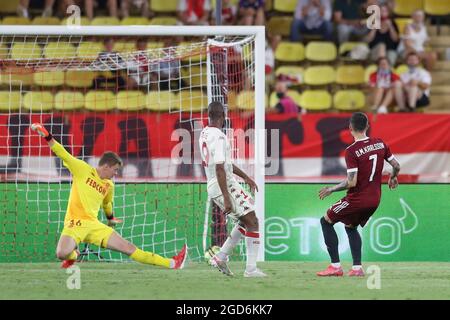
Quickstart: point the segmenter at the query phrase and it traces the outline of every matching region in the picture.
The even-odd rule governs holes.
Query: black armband
[[[50,132],[46,138],[45,136],[45,140],[49,142],[50,141],[54,138],[53,137],[51,133]]]

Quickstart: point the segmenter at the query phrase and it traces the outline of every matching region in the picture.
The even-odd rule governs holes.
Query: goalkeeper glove
[[[53,139],[52,134],[48,132],[42,124],[38,123],[34,123],[31,125],[31,129],[36,132],[47,141],[49,141]]]
[[[118,224],[123,222],[123,220],[115,218],[114,215],[110,215],[112,216],[107,216],[108,221],[107,225],[111,227],[113,227],[117,225]]]

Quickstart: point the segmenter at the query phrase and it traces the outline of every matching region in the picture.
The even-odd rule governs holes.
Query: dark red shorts
[[[334,204],[328,209],[327,214],[329,218],[333,223],[340,222],[344,223],[345,225],[349,225],[356,226],[360,225],[363,227],[376,210],[378,207],[379,201],[367,201],[367,199],[351,198],[346,196]]]

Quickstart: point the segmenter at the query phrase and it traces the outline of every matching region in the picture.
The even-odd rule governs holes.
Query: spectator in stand
[[[177,13],[179,21],[184,25],[208,25],[208,20],[210,16],[211,6],[210,0],[179,0],[178,2]]]
[[[368,29],[366,25],[366,20],[363,14],[366,3],[366,0],[335,0],[334,5],[334,18],[337,25],[338,40],[340,44],[349,40],[351,36],[356,36],[360,38],[367,34]]]
[[[239,25],[265,25],[265,4],[264,0],[239,0],[239,12],[240,20]]]
[[[296,103],[291,97],[287,95],[288,88],[286,83],[282,81],[278,81],[276,84],[275,88],[276,94],[279,100],[277,104],[275,106],[276,113],[282,114],[286,114],[291,113],[298,114],[300,110],[298,105]]]
[[[222,25],[235,25],[237,21],[237,6],[230,1],[232,0],[223,0],[222,3]],[[216,11],[212,10],[211,15],[211,25],[215,25],[216,23],[215,19],[216,17],[215,12]]]
[[[274,79],[273,74],[274,76],[275,58],[275,52],[278,45],[281,41],[282,39],[281,35],[277,35],[267,34],[266,42],[265,59],[265,64],[266,86],[267,90],[267,86],[271,85]]]
[[[153,16],[153,11],[152,13],[149,9],[149,1],[147,0],[121,0],[121,13],[123,18],[128,17],[130,14],[130,9],[140,13],[141,16],[144,17],[149,18]]]
[[[136,49],[137,51],[133,58],[133,63],[129,67],[128,89],[134,88],[136,88],[139,86],[144,86],[149,84],[150,80],[149,60],[147,53],[147,38],[138,38],[136,44]]]
[[[373,104],[372,111],[378,113],[388,113],[388,106],[392,103],[394,96],[394,90],[396,83],[400,81],[399,76],[392,71],[389,61],[386,57],[382,57],[378,59],[378,69],[370,75],[369,80],[369,84],[372,89],[372,94]]]
[[[94,9],[105,8],[105,6],[108,10],[109,16],[118,18],[118,0],[86,0],[84,1],[85,7],[85,12],[88,19],[91,20],[93,19],[95,15],[94,13]]]
[[[20,0],[18,5],[17,8],[17,15],[21,17],[30,18],[28,10],[30,6],[30,1],[34,2],[31,4],[35,5],[34,1],[30,0]],[[43,17],[51,17],[53,14],[53,6],[55,2],[55,0],[47,0],[43,1],[36,1],[42,6],[42,2],[45,2],[44,7],[42,14]],[[63,1],[67,2],[66,0]]]
[[[316,34],[321,36],[325,41],[331,41],[332,39],[333,28],[331,20],[332,12],[331,4],[330,0],[298,0],[297,6],[294,15],[294,19],[291,28],[291,35],[290,37],[291,41],[302,41],[303,39],[302,34]]]
[[[426,107],[430,103],[429,99],[431,82],[432,82],[431,76],[429,72],[419,66],[420,62],[420,58],[418,54],[413,52],[410,52],[407,57],[408,71],[400,75],[401,82],[396,83],[395,88],[395,96],[397,104],[401,112],[414,111],[417,107]]]
[[[372,29],[365,38],[365,41],[368,42],[369,47],[371,50],[371,57],[372,61],[377,61],[381,57],[387,57],[391,65],[395,65],[397,58],[397,48],[400,40],[398,28],[397,24],[391,18],[389,9],[387,5],[381,5],[380,10],[380,29]]]
[[[431,71],[432,70],[437,59],[437,55],[436,52],[430,51],[425,51],[425,45],[429,38],[424,22],[425,16],[424,12],[421,10],[416,10],[412,15],[412,23],[408,24],[405,28],[403,37],[399,47],[399,51],[404,57],[408,56],[410,52],[416,52],[422,60],[426,69]]]

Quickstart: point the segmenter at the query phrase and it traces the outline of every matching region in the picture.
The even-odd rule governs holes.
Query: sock
[[[66,260],[77,260],[78,256],[77,252],[74,249],[66,258]]]
[[[233,250],[245,234],[245,229],[244,229],[238,224],[236,224],[225,242],[221,248],[219,253],[218,254],[219,259],[224,260],[231,254]]]
[[[338,263],[340,262],[338,249],[338,238],[335,230],[333,226],[333,225],[327,222],[323,216],[320,220],[325,243],[327,247],[327,250],[330,256],[332,264],[333,263]]]
[[[134,253],[130,255],[130,258],[137,262],[143,263],[144,264],[148,264],[166,267],[167,268],[172,268],[174,263],[172,259],[164,258],[156,254],[149,252],[147,252],[137,248]]]
[[[359,270],[363,267],[360,265],[353,265],[352,268],[354,270]]]
[[[340,268],[341,266],[340,262],[336,263],[331,263],[332,267],[336,268]]]
[[[246,270],[247,272],[251,272],[255,270],[256,268],[256,263],[259,247],[260,242],[259,237],[259,232],[248,232],[248,230],[245,234],[246,238],[246,245],[247,259]]]
[[[351,252],[353,260],[353,265],[356,266],[360,266],[361,264],[361,251],[362,243],[360,235],[357,229],[355,228],[348,228],[346,227],[345,229],[348,236]]]

